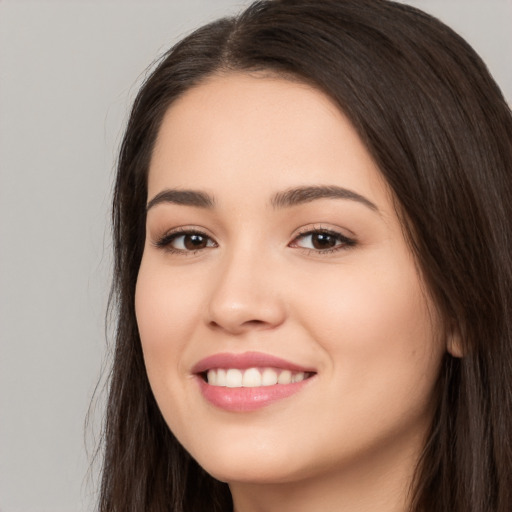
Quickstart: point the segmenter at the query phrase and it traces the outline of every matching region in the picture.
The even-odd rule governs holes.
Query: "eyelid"
[[[307,252],[319,255],[331,253],[347,249],[357,244],[355,237],[350,237],[344,234],[340,228],[327,227],[323,225],[311,225],[300,228],[294,235],[288,247],[300,249]],[[186,256],[196,254],[207,249],[218,247],[218,243],[208,230],[201,227],[192,226],[181,226],[168,230],[162,235],[157,237],[151,243],[157,248],[162,249],[175,254]],[[323,248],[303,247],[297,242],[298,240],[316,234],[325,234],[333,237],[339,242],[332,247]],[[173,247],[172,244],[178,237],[188,235],[199,235],[207,239],[207,245],[203,247],[199,247],[195,249],[184,249]]]
[[[301,249],[310,253],[322,255],[323,254],[328,254],[347,249],[356,245],[358,240],[353,236],[348,236],[342,233],[341,230],[323,226],[324,225],[316,225],[314,226],[308,226],[300,229],[293,237],[292,242],[288,245],[291,247]],[[342,243],[330,248],[321,249],[301,247],[296,243],[298,239],[315,234],[325,234],[330,235],[338,239]]]
[[[195,254],[200,251],[219,246],[215,239],[206,229],[195,226],[180,226],[166,231],[163,235],[159,236],[152,242],[155,247],[168,251],[168,252],[183,255],[188,255]],[[188,235],[200,235],[213,242],[214,246],[209,246],[202,248],[198,248],[194,250],[190,250],[178,249],[171,246],[171,243],[177,238],[181,236],[185,236]]]

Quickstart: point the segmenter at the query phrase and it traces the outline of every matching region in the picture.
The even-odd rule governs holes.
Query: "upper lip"
[[[295,372],[314,372],[314,369],[302,366],[278,357],[268,354],[257,352],[246,352],[244,353],[220,353],[209,356],[201,360],[194,365],[192,369],[192,373],[199,374],[215,368],[235,368],[240,370],[257,367],[271,367],[289,370]]]

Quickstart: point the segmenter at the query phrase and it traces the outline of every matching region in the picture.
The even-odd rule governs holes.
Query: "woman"
[[[121,149],[114,201],[115,278],[114,293],[118,308],[117,340],[105,431],[106,445],[100,511],[294,510],[503,512],[511,510],[512,466],[511,218],[512,120],[507,104],[475,52],[450,29],[414,8],[381,0],[285,0],[255,3],[240,16],[203,27],[171,49],[145,83],[135,102]]]

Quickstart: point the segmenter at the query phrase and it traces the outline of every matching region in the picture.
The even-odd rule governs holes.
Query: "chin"
[[[260,446],[249,446],[246,441],[243,449],[216,450],[194,456],[195,459],[203,469],[216,479],[228,483],[276,484],[297,481],[312,475],[304,465],[305,460],[298,461],[294,460],[294,454],[301,454],[296,450],[277,449],[273,446],[264,447]]]
[[[273,465],[252,463],[242,464],[240,462],[228,464],[219,464],[216,462],[212,464],[202,465],[203,469],[216,479],[223,482],[229,483],[275,484],[290,482],[299,478],[290,468],[274,467]]]
[[[287,459],[285,447],[270,440],[256,439],[253,429],[247,429],[242,436],[229,432],[219,433],[215,435],[205,436],[183,439],[183,446],[205,471],[218,480],[225,482],[239,481],[248,482],[268,482],[283,478],[290,469],[283,461]]]

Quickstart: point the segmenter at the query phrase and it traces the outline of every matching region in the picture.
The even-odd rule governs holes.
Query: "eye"
[[[292,247],[298,247],[318,252],[330,252],[343,249],[355,245],[355,240],[349,238],[337,232],[323,229],[315,229],[302,233],[296,237],[290,245]]]
[[[164,248],[172,252],[180,253],[193,252],[204,249],[215,247],[217,247],[217,245],[212,238],[202,232],[190,230],[191,231],[180,231],[168,233],[155,243],[159,247]]]

